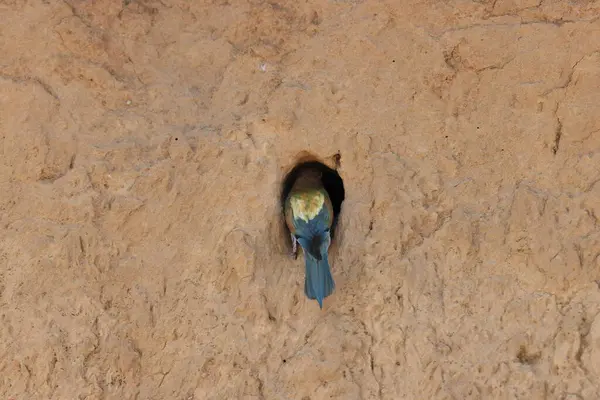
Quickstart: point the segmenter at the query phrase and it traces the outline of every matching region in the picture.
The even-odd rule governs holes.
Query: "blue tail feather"
[[[335,284],[331,273],[329,264],[326,256],[319,260],[307,254],[305,256],[306,271],[305,278],[305,295],[310,299],[316,299],[318,302],[321,309],[322,307],[323,299],[332,294],[335,288]]]

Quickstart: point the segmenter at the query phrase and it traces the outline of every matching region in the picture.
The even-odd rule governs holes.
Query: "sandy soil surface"
[[[405,1],[143,1],[3,1],[0,5],[0,351],[0,399],[600,399],[600,2],[583,0]],[[303,296],[303,259],[291,260],[278,200],[282,179],[305,151],[330,164],[338,152],[346,196],[330,258],[337,289],[321,309]]]

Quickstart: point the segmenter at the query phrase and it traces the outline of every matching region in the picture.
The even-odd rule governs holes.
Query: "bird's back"
[[[305,279],[304,292],[309,299],[316,299],[322,309],[324,298],[328,296],[333,292],[335,285],[330,269],[327,254],[330,242],[330,235],[329,230],[333,221],[333,209],[331,201],[321,179],[321,175],[318,171],[310,170],[299,175],[286,199],[285,208],[286,223],[294,237],[293,240],[298,242],[303,248],[305,261]]]
[[[299,228],[303,227],[317,229],[322,226],[322,229],[329,228],[333,220],[333,210],[330,198],[323,185],[319,174],[309,170],[297,178],[286,200],[285,210],[286,218],[286,222],[292,232]]]

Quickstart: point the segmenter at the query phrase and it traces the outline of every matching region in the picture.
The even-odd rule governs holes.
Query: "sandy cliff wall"
[[[0,4],[0,379],[0,399],[600,399],[600,54],[600,3],[592,1],[271,1],[11,1]],[[339,151],[346,196],[331,259],[337,290],[322,310],[303,296],[303,261],[288,258],[289,244],[281,226],[279,196],[282,179],[304,151],[330,161]]]

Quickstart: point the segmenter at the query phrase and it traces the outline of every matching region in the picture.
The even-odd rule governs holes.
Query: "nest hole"
[[[285,219],[284,214],[285,200],[300,173],[304,170],[314,168],[319,170],[322,174],[322,179],[323,185],[329,196],[332,203],[333,209],[334,217],[331,229],[331,238],[333,239],[335,235],[335,230],[337,226],[343,202],[345,198],[345,192],[343,180],[337,171],[318,161],[308,161],[297,164],[286,176],[283,181],[280,200],[283,218]]]

